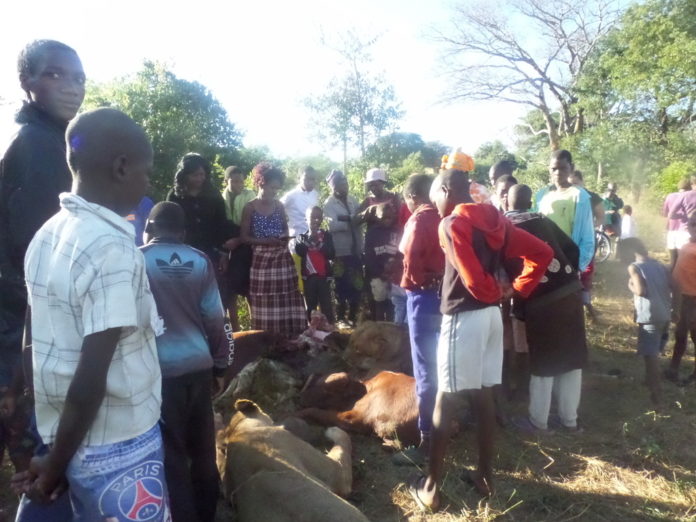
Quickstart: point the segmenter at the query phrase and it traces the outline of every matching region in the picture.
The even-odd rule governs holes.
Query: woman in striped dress
[[[287,217],[283,207],[276,197],[283,184],[285,175],[281,170],[266,162],[257,165],[252,172],[254,185],[258,190],[257,198],[246,204],[243,211],[241,229],[242,241],[252,246],[253,252],[249,293],[252,321],[252,328],[283,334],[289,337],[299,335],[306,327],[305,307],[298,289],[297,273],[288,248],[288,230]]]

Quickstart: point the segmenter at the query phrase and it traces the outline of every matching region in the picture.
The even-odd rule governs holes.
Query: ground
[[[694,439],[696,424],[696,387],[680,388],[669,382],[664,387],[666,408],[660,415],[652,411],[647,391],[643,384],[643,361],[634,353],[635,333],[626,269],[614,260],[599,265],[595,289],[595,303],[601,317],[600,324],[589,325],[590,363],[584,374],[583,393],[580,416],[584,432],[575,434],[558,433],[542,436],[522,435],[510,429],[499,431],[497,442],[498,455],[495,461],[497,493],[489,501],[483,501],[459,478],[461,471],[475,462],[475,442],[472,429],[466,429],[451,441],[444,491],[443,512],[433,515],[422,515],[406,492],[405,481],[414,470],[392,466],[389,452],[373,437],[354,436],[354,492],[350,499],[373,522],[508,521],[569,521],[696,520],[696,445]],[[0,503],[13,513],[15,501],[8,489],[10,470],[6,463],[0,471]],[[221,504],[219,520],[236,520],[231,510]],[[694,362],[691,347],[684,362],[684,377],[693,367]],[[506,405],[512,414],[525,412],[525,404],[519,402]]]

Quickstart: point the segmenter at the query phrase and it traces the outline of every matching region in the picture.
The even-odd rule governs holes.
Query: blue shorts
[[[668,337],[669,322],[657,324],[638,324],[638,336],[637,351],[640,356],[656,356],[660,354],[666,345]]]
[[[151,522],[170,522],[171,518],[163,462],[163,448],[160,427],[156,425],[147,432],[130,440],[101,446],[81,446],[69,464],[66,474],[70,487],[70,495],[74,513],[74,520],[89,522],[95,521],[124,522],[134,521]]]

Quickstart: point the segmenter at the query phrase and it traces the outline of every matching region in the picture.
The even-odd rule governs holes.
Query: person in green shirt
[[[580,250],[579,268],[581,272],[585,270],[592,260],[594,255],[594,230],[591,203],[589,194],[584,190],[572,185],[568,179],[569,175],[575,170],[571,153],[565,149],[552,152],[549,164],[550,180],[552,185],[541,189],[535,196],[535,210],[549,218],[574,241]]]
[[[239,166],[229,166],[225,172],[225,179],[226,185],[222,193],[225,204],[227,218],[231,224],[232,238],[227,241],[224,246],[229,252],[229,261],[226,276],[225,288],[220,290],[226,292],[228,313],[233,331],[240,331],[238,315],[238,296],[247,296],[249,289],[249,278],[251,263],[251,248],[241,241],[240,229],[242,217],[242,212],[246,204],[256,198],[256,194],[253,190],[245,188],[245,182],[247,175]]]

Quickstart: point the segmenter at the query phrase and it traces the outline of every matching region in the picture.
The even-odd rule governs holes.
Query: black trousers
[[[335,317],[331,295],[331,290],[329,282],[326,277],[311,275],[304,280],[304,294],[308,320],[310,319],[311,311],[319,307],[321,311],[332,325],[335,321]]]
[[[212,369],[183,375],[178,377],[162,379],[162,432],[165,454],[165,472],[169,494],[173,522],[214,522],[219,492],[219,477],[216,465],[215,434],[211,395],[212,387]]]

